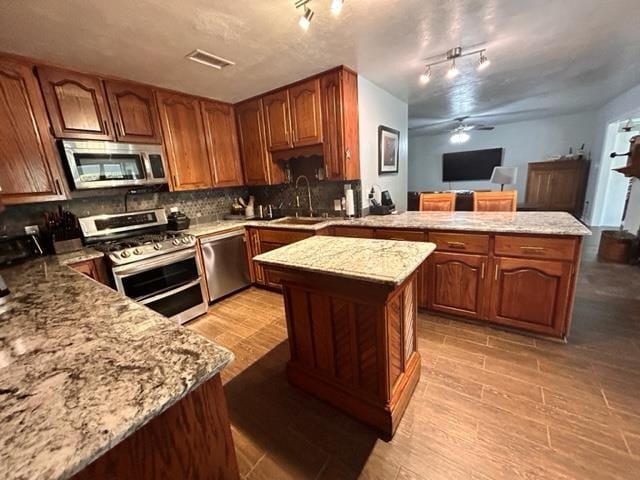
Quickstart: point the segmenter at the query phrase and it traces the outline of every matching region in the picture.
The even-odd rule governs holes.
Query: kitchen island
[[[292,384],[330,403],[357,418],[376,427],[386,439],[393,436],[420,376],[420,356],[417,350],[416,337],[418,270],[436,246],[429,243],[314,236],[260,255],[254,258],[283,288],[291,359],[287,365],[287,377]]]
[[[79,256],[65,256],[34,260],[0,271],[12,293],[6,304],[0,306],[0,473],[3,479],[25,479],[178,478],[238,478],[238,470],[219,372],[234,358],[231,352],[183,328],[128,298],[64,265],[92,257],[92,252],[86,251]]]

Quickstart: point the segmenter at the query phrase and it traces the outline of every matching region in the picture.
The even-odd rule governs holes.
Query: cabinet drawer
[[[576,239],[544,237],[523,237],[515,236],[497,235],[495,238],[495,255],[514,256],[532,258],[542,258],[566,260],[573,260],[576,246]]]
[[[350,237],[363,238],[373,238],[373,229],[368,228],[348,227],[339,226],[335,226],[333,229],[333,235],[336,236]]]
[[[429,241],[435,243],[437,250],[442,251],[462,252],[484,254],[488,253],[489,247],[489,239],[488,235],[469,234],[452,233],[434,232],[429,234]]]
[[[287,244],[296,242],[303,239],[313,236],[313,232],[307,232],[293,231],[281,229],[259,229],[260,242]]]
[[[425,236],[423,232],[417,231],[404,230],[384,229],[375,229],[375,238],[392,240],[415,241],[419,242],[425,240]]]

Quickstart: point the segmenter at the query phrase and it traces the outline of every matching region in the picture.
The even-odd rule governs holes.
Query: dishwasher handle
[[[218,235],[213,235],[204,239],[200,239],[200,243],[203,245],[216,242],[222,240],[228,239],[240,236],[244,236],[244,230],[238,230]]]

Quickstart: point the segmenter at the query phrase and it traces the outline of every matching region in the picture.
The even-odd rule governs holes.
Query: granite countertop
[[[316,231],[332,226],[348,226],[355,227],[466,231],[551,235],[583,236],[591,235],[591,231],[567,212],[407,212],[394,215],[378,216],[374,215],[348,220],[338,218],[316,219],[322,221],[311,225],[284,223],[278,220],[221,221],[191,227],[187,232],[199,236],[219,232],[236,226],[239,228],[243,226]]]
[[[263,265],[279,266],[372,282],[393,285],[399,285],[412,273],[416,270],[435,249],[435,244],[427,242],[415,242],[326,236],[314,236],[254,257],[254,260]]]
[[[61,264],[57,257],[38,259],[2,270],[1,273],[12,293],[8,302],[0,307],[0,476],[4,479],[61,479],[68,478],[217,373],[233,359],[232,353],[118,293]]]
[[[591,231],[567,212],[537,212],[408,212],[396,215],[378,216],[371,216],[345,221],[333,221],[332,225],[342,225],[368,227],[440,230],[479,231],[483,232],[581,236],[590,235]]]
[[[53,257],[56,261],[62,265],[72,265],[72,264],[96,259],[104,257],[104,253],[90,247],[86,247],[79,250],[63,254],[58,254]]]

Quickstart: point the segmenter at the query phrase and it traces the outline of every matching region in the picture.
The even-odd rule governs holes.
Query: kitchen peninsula
[[[380,430],[386,439],[393,436],[420,376],[420,356],[417,350],[416,330],[418,270],[436,246],[430,243],[315,236],[258,256],[253,259],[283,286],[290,352],[286,375],[292,384],[328,402]]]
[[[0,307],[0,475],[5,479],[37,479],[154,478],[238,478],[238,469],[219,372],[234,358],[231,352],[170,321],[149,309],[62,264],[91,258],[91,251],[85,251],[75,258],[70,255],[38,259],[2,270],[2,275],[11,291],[10,299]]]

